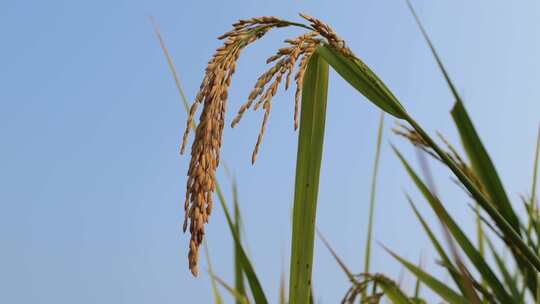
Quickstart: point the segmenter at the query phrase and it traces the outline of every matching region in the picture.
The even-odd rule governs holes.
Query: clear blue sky
[[[0,5],[0,139],[0,303],[210,303],[211,297],[209,278],[204,272],[198,279],[191,278],[186,261],[188,235],[181,234],[182,207],[188,158],[177,154],[186,116],[147,16],[153,15],[160,25],[189,98],[195,96],[207,61],[219,43],[215,38],[239,18],[271,14],[298,21],[297,12],[307,12],[328,22],[349,42],[353,50],[380,75],[407,108],[429,131],[442,130],[454,144],[458,142],[448,111],[454,102],[403,0],[366,1],[3,1]],[[415,4],[502,175],[511,198],[516,202],[519,194],[529,192],[535,138],[540,117],[540,6],[537,1],[419,1]],[[287,269],[297,133],[292,132],[293,95],[289,92],[277,95],[269,126],[256,167],[249,164],[262,113],[249,113],[236,129],[226,129],[222,156],[238,179],[249,253],[272,303],[277,299],[280,269]],[[317,225],[352,269],[359,272],[362,268],[370,184],[378,111],[332,72]],[[403,190],[410,191],[434,226],[436,221],[405,175],[387,143],[396,143],[413,162],[415,150],[388,131],[395,121],[387,116],[376,214],[375,239],[415,262],[422,253],[426,266],[436,271],[433,252],[405,200]],[[230,115],[244,101],[256,78],[264,69],[264,60],[290,32],[277,31],[243,53],[230,94]],[[350,286],[323,245],[317,240],[314,273],[315,296],[324,303],[336,303]],[[232,244],[221,209],[217,207],[206,232],[216,273],[232,282]],[[433,166],[441,196],[467,229],[474,230],[466,198],[450,180],[449,171]],[[375,245],[373,269],[398,277],[402,268]],[[403,280],[406,289],[413,289],[413,279],[406,274]],[[224,173],[219,173],[223,184],[228,188]]]

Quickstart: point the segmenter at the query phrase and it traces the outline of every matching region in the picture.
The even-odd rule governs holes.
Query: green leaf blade
[[[333,68],[337,73],[369,100],[385,112],[395,117],[404,119],[406,115],[405,109],[377,75],[365,64],[357,58],[350,58],[333,48],[332,46],[326,44],[318,48],[318,52]]]
[[[302,303],[309,303],[310,299],[314,244],[316,211],[319,183],[320,170],[322,158],[325,125],[328,82],[328,65],[316,52],[309,61],[305,75],[302,93],[302,98],[297,160],[293,214],[293,223],[289,290],[289,300],[291,304]]]
[[[464,147],[472,166],[474,172],[480,180],[492,202],[509,223],[511,224],[515,231],[519,231],[519,219],[515,213],[494,165],[478,135],[466,110],[462,102],[457,100],[451,112],[452,116],[461,138]]]

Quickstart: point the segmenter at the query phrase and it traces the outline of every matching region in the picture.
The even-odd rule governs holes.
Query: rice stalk
[[[183,230],[186,231],[189,222],[189,229],[191,236],[188,259],[190,269],[195,277],[198,273],[198,253],[199,247],[204,237],[204,227],[211,213],[213,205],[212,195],[215,190],[215,172],[219,163],[222,136],[228,92],[233,75],[236,69],[236,63],[242,49],[263,36],[272,28],[282,24],[281,20],[273,17],[265,17],[246,20],[242,20],[234,25],[235,30],[220,37],[225,40],[224,44],[216,50],[206,69],[206,74],[201,84],[200,90],[191,106],[186,128],[183,138],[181,152],[184,152],[193,119],[199,104],[204,103],[204,107],[200,117],[191,151],[191,159],[189,167],[186,195],[184,206],[185,216]]]
[[[324,118],[325,106],[305,102],[318,94],[322,97],[322,91],[299,89],[309,87],[310,66],[315,60],[319,66],[330,65],[347,81],[375,105],[387,113],[408,123],[408,132],[401,133],[451,170],[459,183],[485,212],[494,225],[486,222],[486,226],[502,237],[505,244],[509,247],[530,290],[533,298],[540,298],[536,274],[540,267],[540,260],[531,233],[522,234],[525,229],[513,209],[493,164],[481,142],[457,92],[418,19],[413,10],[415,17],[456,100],[452,114],[468,157],[465,161],[450,144],[441,136],[446,149],[441,148],[424,130],[418,122],[409,114],[390,90],[346,45],[329,26],[310,16],[300,15],[309,23],[305,25],[285,21],[274,17],[253,18],[233,24],[234,29],[220,37],[225,43],[216,53],[209,63],[201,88],[190,111],[182,146],[184,150],[198,104],[204,104],[192,147],[185,206],[186,211],[184,229],[189,223],[191,234],[189,264],[192,273],[196,276],[198,247],[204,236],[204,227],[212,210],[212,194],[216,190],[215,171],[218,165],[227,99],[227,93],[240,51],[275,27],[298,26],[307,29],[307,33],[285,41],[287,46],[278,50],[276,54],[268,59],[269,68],[258,80],[232,124],[236,126],[247,109],[262,109],[264,114],[260,131],[252,156],[252,163],[256,160],[271,112],[272,101],[283,80],[287,90],[295,68],[299,69],[294,77],[297,87],[295,99],[294,128],[300,127],[299,146],[296,175],[292,246],[290,292],[290,303],[308,303],[313,300],[311,284],[311,272],[313,256],[313,239],[318,189],[318,181],[324,135]],[[462,296],[477,303],[476,290],[490,302],[494,299],[492,292],[502,302],[515,301],[515,293],[510,293],[489,265],[484,261],[483,242],[479,241],[477,248],[462,231],[429,186],[423,183],[401,157],[401,161],[434,210],[472,262],[484,282],[479,283],[460,261],[456,260],[458,268],[445,266],[463,285]],[[532,203],[526,201],[527,210],[535,231],[537,244],[540,236],[538,225],[538,213]],[[255,286],[255,293],[262,292],[261,286]],[[316,77],[329,73],[325,71],[315,73]],[[251,269],[246,269],[246,276],[253,274]],[[478,212],[477,220],[485,221]],[[424,276],[423,272],[417,272],[417,277]],[[231,228],[233,236],[239,234]],[[432,290],[438,284],[431,283]],[[382,281],[377,283],[384,289]],[[312,123],[322,120],[322,124]],[[534,201],[534,188],[531,194]],[[300,105],[298,96],[302,96]]]
[[[284,77],[288,89],[291,75],[296,63],[299,62],[298,71],[295,78],[297,86],[295,108],[295,128],[298,124],[300,87],[303,87],[304,73],[311,58],[323,40],[333,46],[343,55],[352,57],[352,53],[330,27],[318,19],[302,14],[308,25],[287,21],[274,17],[261,17],[241,20],[233,24],[233,29],[218,38],[225,42],[218,48],[209,62],[198,93],[190,109],[185,131],[182,140],[181,153],[184,153],[193,121],[199,105],[203,105],[191,150],[191,155],[184,207],[185,211],[183,230],[187,231],[188,225],[191,236],[188,258],[190,270],[195,277],[198,272],[198,251],[205,234],[205,225],[208,221],[213,205],[212,195],[216,187],[215,171],[218,167],[229,88],[236,68],[236,63],[243,49],[264,36],[271,29],[292,26],[308,29],[309,33],[285,41],[289,46],[278,50],[277,54],[268,59],[268,63],[277,62],[259,78],[246,103],[241,106],[237,116],[232,122],[232,126],[237,124],[246,110],[252,106],[256,98],[260,98],[255,104],[254,109],[262,108],[264,112],[262,124],[252,156],[252,163],[255,162],[265,132],[272,106],[271,101]]]
[[[244,250],[240,241],[240,230],[236,224],[241,222],[238,206],[238,203],[235,199],[235,223],[232,222],[223,194],[221,193],[218,181],[216,181],[216,188],[220,202],[222,206],[229,225],[230,230],[233,237],[235,250],[235,256],[240,264],[240,269],[242,269],[242,273],[245,273],[247,278],[254,298],[257,303],[267,303],[267,301],[257,276]],[[168,64],[177,85],[177,88],[181,96],[184,96],[175,67],[165,45],[164,39],[162,37],[156,24],[154,22],[156,34],[160,42],[161,47],[167,59]],[[185,98],[183,98],[184,103],[187,113],[189,107]],[[192,122],[191,126],[194,130],[196,128],[196,124]],[[247,299],[245,292],[239,293]]]

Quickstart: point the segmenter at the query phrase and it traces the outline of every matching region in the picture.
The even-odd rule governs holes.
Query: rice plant
[[[197,277],[199,252],[213,208],[215,192],[224,211],[234,243],[236,262],[236,287],[230,286],[209,270],[215,286],[219,284],[232,293],[238,302],[268,303],[266,295],[243,247],[240,237],[238,208],[232,217],[216,177],[216,171],[220,163],[220,154],[228,94],[241,52],[274,29],[300,29],[303,33],[285,41],[286,45],[266,61],[272,66],[256,80],[253,89],[233,120],[232,127],[236,126],[248,108],[262,109],[264,116],[252,156],[254,164],[269,121],[273,97],[282,83],[289,89],[292,74],[296,71],[294,78],[296,89],[294,108],[294,127],[299,128],[290,259],[288,298],[284,294],[285,286],[281,287],[280,301],[291,303],[313,303],[313,291],[311,285],[318,189],[325,129],[329,68],[333,69],[372,104],[400,122],[393,132],[415,145],[421,153],[440,163],[452,173],[455,180],[475,203],[470,207],[477,217],[477,243],[460,228],[459,222],[448,213],[442,200],[431,185],[431,177],[428,167],[423,167],[423,178],[394,146],[396,156],[441,223],[445,239],[439,239],[424,219],[409,196],[405,197],[440,257],[439,263],[450,275],[452,283],[446,283],[387,248],[388,253],[418,278],[413,296],[404,292],[395,281],[382,274],[370,273],[371,232],[368,232],[364,272],[356,274],[349,270],[325,238],[321,238],[351,282],[351,287],[345,294],[342,303],[377,303],[385,297],[394,303],[424,303],[420,295],[420,282],[449,303],[517,303],[540,302],[540,285],[538,279],[540,268],[540,212],[537,205],[536,190],[540,137],[537,143],[531,194],[521,200],[527,212],[525,218],[520,217],[505,190],[494,165],[458,93],[418,18],[409,3],[412,12],[456,101],[451,113],[465,151],[464,156],[439,133],[439,141],[427,133],[414,117],[383,82],[347,45],[328,24],[316,18],[301,13],[302,23],[267,16],[241,20],[233,24],[233,29],[220,37],[223,42],[209,62],[197,96],[190,108],[181,150],[183,154],[188,144],[190,130],[194,130],[195,138],[191,146],[191,156],[186,189],[184,231],[190,230],[191,238],[188,248],[188,266],[193,275]],[[512,257],[513,263],[505,262],[494,246],[495,242],[502,244]],[[371,230],[378,156],[374,166],[369,230]],[[496,265],[491,265],[486,258],[486,250],[493,256]],[[201,103],[203,107],[197,124],[194,118]],[[377,148],[379,150],[383,116],[381,116]],[[244,275],[250,288],[243,288]],[[216,290],[216,303],[222,300]],[[170,59],[171,70],[176,73]]]

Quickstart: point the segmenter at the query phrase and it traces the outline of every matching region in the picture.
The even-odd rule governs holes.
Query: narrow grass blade
[[[418,277],[415,284],[414,293],[414,299],[419,299],[421,286],[421,281]],[[422,262],[420,258],[418,265],[418,268],[421,269],[422,269]]]
[[[452,304],[468,304],[469,302],[467,299],[457,293],[445,284],[413,264],[402,258],[387,248],[385,246],[385,250],[402,264],[418,278],[427,286],[436,293],[442,298]]]
[[[367,238],[366,243],[365,250],[364,273],[370,273],[371,251],[372,237],[375,203],[377,180],[378,170],[381,151],[382,136],[384,125],[384,112],[381,112],[377,134],[377,139],[375,157],[372,178],[370,198],[368,226]]]
[[[446,253],[446,251],[441,244],[418,210],[410,197],[406,194],[407,199],[414,212],[432,243],[438,254],[444,267],[448,269],[451,276],[454,282],[463,294],[468,294],[468,291],[466,287],[463,282],[463,279],[459,272],[450,258]]]
[[[485,242],[484,238],[485,238],[482,224],[481,211],[479,204],[476,204],[475,207],[476,220],[477,240],[477,246],[480,254],[483,259],[485,259],[485,248],[484,244]],[[488,285],[484,278],[482,277],[481,281],[481,285],[486,289]],[[484,299],[484,303],[486,302]]]
[[[249,283],[254,300],[258,303],[266,304],[268,302],[261,285],[255,272],[241,244],[239,235],[236,232],[235,226],[233,222],[220,186],[216,179],[216,190],[219,200],[224,211],[231,234],[235,242],[235,248],[239,248],[239,261],[241,264]],[[186,112],[189,112],[189,104],[181,86],[175,67],[166,47],[163,39],[155,22],[154,23],[154,28],[165,56],[166,56],[169,67],[174,77],[177,88],[182,98]],[[195,130],[196,126],[194,122],[191,127]]]
[[[356,58],[351,58],[336,50],[331,46],[326,44],[318,48],[318,52],[333,68],[343,78],[369,100],[384,111],[397,118],[405,118],[406,114],[405,110],[397,99],[373,71],[363,62]]]
[[[375,204],[376,191],[378,170],[381,150],[382,135],[384,126],[384,111],[381,112],[377,134],[376,148],[374,164],[373,169],[370,196],[369,212],[368,227],[365,250],[364,273],[370,273],[372,235],[373,235],[373,227]],[[365,289],[361,296],[361,302],[366,301],[367,292]]]
[[[317,232],[317,233],[319,237],[330,252],[340,267],[346,275],[350,282],[354,284],[359,284],[359,283],[354,276],[354,275],[348,268],[344,262],[339,257],[326,238],[318,231]]]
[[[380,286],[383,291],[388,298],[390,298],[393,303],[402,304],[412,304],[411,300],[407,297],[395,282],[381,275],[372,275],[365,273],[365,275],[373,280],[377,284],[373,286]],[[340,258],[330,244],[318,230],[317,232],[319,237],[330,252],[340,267],[346,275],[351,283],[356,286],[360,287],[361,283],[356,279],[354,275]]]
[[[461,100],[457,91],[450,78],[448,73],[444,67],[442,61],[438,55],[428,35],[413,7],[410,0],[406,0],[408,7],[416,22],[434,57],[452,93],[457,100]]]
[[[239,250],[239,259],[242,268],[245,274],[251,290],[254,299],[256,303],[261,303],[266,304],[268,302],[261,285],[252,265],[243,248],[233,222],[229,211],[222,191],[219,185],[216,182],[216,191],[221,205],[224,211],[228,225],[236,246]]]
[[[211,274],[212,278],[225,288],[236,300],[238,302],[242,304],[249,304],[249,302],[247,298],[229,285],[222,279],[214,274]]]
[[[326,112],[328,81],[328,65],[316,52],[309,61],[305,75],[302,93],[301,115],[297,158],[293,218],[289,292],[289,300],[291,304],[301,304],[309,302],[310,296],[314,245],[316,210],[319,185],[319,179],[323,148]]]
[[[234,247],[234,256],[235,278],[235,288],[241,295],[246,295],[244,283],[244,272],[242,267],[241,256],[240,251],[242,250],[235,242]],[[241,231],[242,223],[241,219],[239,203],[238,198],[238,186],[236,181],[233,177],[232,188],[233,195],[234,213],[234,224],[235,232],[238,237],[241,244]],[[237,304],[241,304],[238,301]]]
[[[537,177],[538,173],[538,165],[540,153],[540,128],[539,128],[534,160],[533,169],[533,176],[532,181],[530,198],[528,201],[524,198],[522,198],[527,213],[528,219],[528,223],[526,232],[526,236],[530,246],[535,246],[532,239],[533,227],[538,239],[540,236],[540,215],[536,198]],[[538,245],[535,251],[538,252]]]
[[[175,81],[176,87],[181,97],[186,113],[190,112],[189,111],[189,102],[184,92],[180,83],[179,77],[174,64],[172,58],[169,53],[164,40],[162,36],[157,23],[153,17],[150,17],[150,20],[153,26],[156,36],[159,40],[160,46],[166,58],[168,66]]]
[[[478,252],[480,252],[480,256],[485,260],[486,259],[484,241],[485,236],[484,235],[484,229],[482,225],[482,215],[480,214],[481,208],[480,210],[480,205],[477,203],[475,207],[476,221],[476,236],[477,240]],[[481,286],[482,284],[483,289],[487,290],[488,286],[488,284],[484,278],[483,276],[481,280],[480,281]],[[487,303],[487,301],[484,297],[484,299],[481,303]]]
[[[527,239],[528,245],[536,252],[538,252],[538,248],[536,243],[534,241],[533,236],[534,231],[537,236],[540,235],[540,229],[538,221],[538,210],[535,206],[530,199],[528,201],[525,197],[521,197],[522,202],[527,214],[528,223],[525,235]]]
[[[204,242],[204,246],[206,258],[207,259],[208,271],[210,275],[211,279],[212,291],[214,296],[215,304],[222,304],[223,300],[218,288],[217,287],[216,279],[215,279],[211,261],[209,253],[208,246],[206,240]]]
[[[475,266],[475,267],[486,280],[489,284],[491,288],[498,298],[505,303],[511,303],[512,299],[503,286],[491,268],[486,262],[460,227],[448,213],[438,198],[432,194],[426,185],[421,180],[397,149],[393,147],[396,154],[401,161],[410,177],[429,203],[431,207],[444,224],[446,225],[456,241]]]
[[[540,153],[540,129],[539,127],[538,134],[536,148],[534,160],[533,171],[533,175],[531,191],[531,206],[534,205],[536,206],[536,190],[537,186],[538,172]],[[535,208],[533,209],[537,210],[539,209]]]
[[[513,278],[508,269],[506,264],[501,257],[497,252],[493,244],[489,238],[485,238],[486,242],[491,252],[499,271],[503,277],[505,284],[510,291],[516,303],[520,302],[521,294],[519,290],[519,286],[517,286],[517,281]]]

